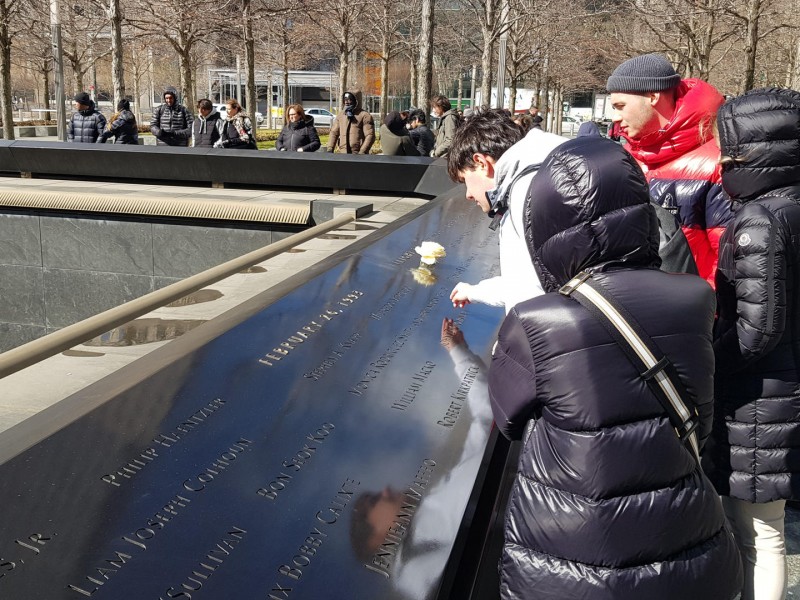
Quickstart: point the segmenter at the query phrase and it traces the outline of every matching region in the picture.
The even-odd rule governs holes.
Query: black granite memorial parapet
[[[433,202],[242,307],[195,330],[0,436],[0,500],[4,508],[0,524],[0,597],[19,599],[263,598],[436,599],[459,532],[469,527],[473,512],[468,506],[490,447],[491,415],[485,381],[488,357],[503,310],[477,305],[455,311],[447,297],[458,280],[473,281],[498,272],[497,241],[481,212],[456,197]],[[414,247],[427,240],[439,242],[447,253],[432,265],[422,265]],[[443,328],[464,334],[443,338]]]

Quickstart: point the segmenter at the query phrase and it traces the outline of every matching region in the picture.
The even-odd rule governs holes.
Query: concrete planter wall
[[[15,138],[27,138],[51,136],[57,136],[57,126],[53,125],[48,126],[46,125],[41,125],[37,126],[14,126]],[[3,136],[3,128],[0,126],[0,136]]]

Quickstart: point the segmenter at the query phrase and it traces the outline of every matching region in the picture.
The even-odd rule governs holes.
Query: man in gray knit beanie
[[[659,129],[670,120],[675,109],[675,95],[673,91],[680,83],[681,79],[667,59],[659,54],[646,54],[629,59],[618,66],[608,79],[607,87],[612,105],[620,118],[614,120],[619,121],[622,134],[629,139],[638,139]]]
[[[647,54],[628,59],[618,66],[608,78],[607,87],[614,112],[613,121],[627,142],[626,147],[642,168],[649,183],[652,202],[667,210],[659,212],[663,232],[675,229],[675,217],[689,246],[691,257],[685,249],[686,244],[676,235],[665,243],[663,236],[660,251],[663,270],[696,272],[714,286],[720,237],[731,214],[730,204],[721,192],[718,169],[719,149],[711,134],[711,124],[723,99],[720,93],[709,84],[699,79],[682,79],[667,59],[662,54]]]

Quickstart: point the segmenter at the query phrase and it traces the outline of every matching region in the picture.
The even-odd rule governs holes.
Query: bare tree
[[[394,0],[375,0],[367,9],[365,14],[370,21],[377,25],[367,31],[371,48],[380,58],[381,68],[380,120],[382,121],[387,112],[389,89],[389,61],[402,51],[402,40],[400,33],[402,24],[400,11],[405,8]]]
[[[432,82],[434,38],[434,22],[435,0],[421,0],[421,18],[419,42],[420,51],[417,72],[417,102],[427,115],[430,111],[430,105]]]
[[[216,31],[207,15],[222,14],[231,8],[230,3],[221,4],[212,0],[172,0],[168,2],[142,2],[137,5],[138,9],[134,15],[129,16],[128,20],[133,28],[145,35],[166,40],[178,57],[180,65],[180,86],[183,103],[189,107],[194,107],[196,101],[195,94],[195,64],[197,60],[195,53],[198,46],[207,41]]]
[[[317,27],[335,49],[339,62],[339,89],[342,93],[347,89],[351,54],[357,47],[360,41],[362,16],[366,4],[366,0],[321,0],[315,3],[312,11]]]

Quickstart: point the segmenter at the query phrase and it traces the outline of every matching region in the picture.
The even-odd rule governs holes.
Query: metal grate
[[[0,192],[0,206],[22,208],[90,212],[113,214],[140,215],[274,223],[301,225],[308,224],[311,212],[310,205],[272,205],[226,201],[219,201],[177,198],[173,199],[157,199],[57,193],[23,192],[14,192]]]

